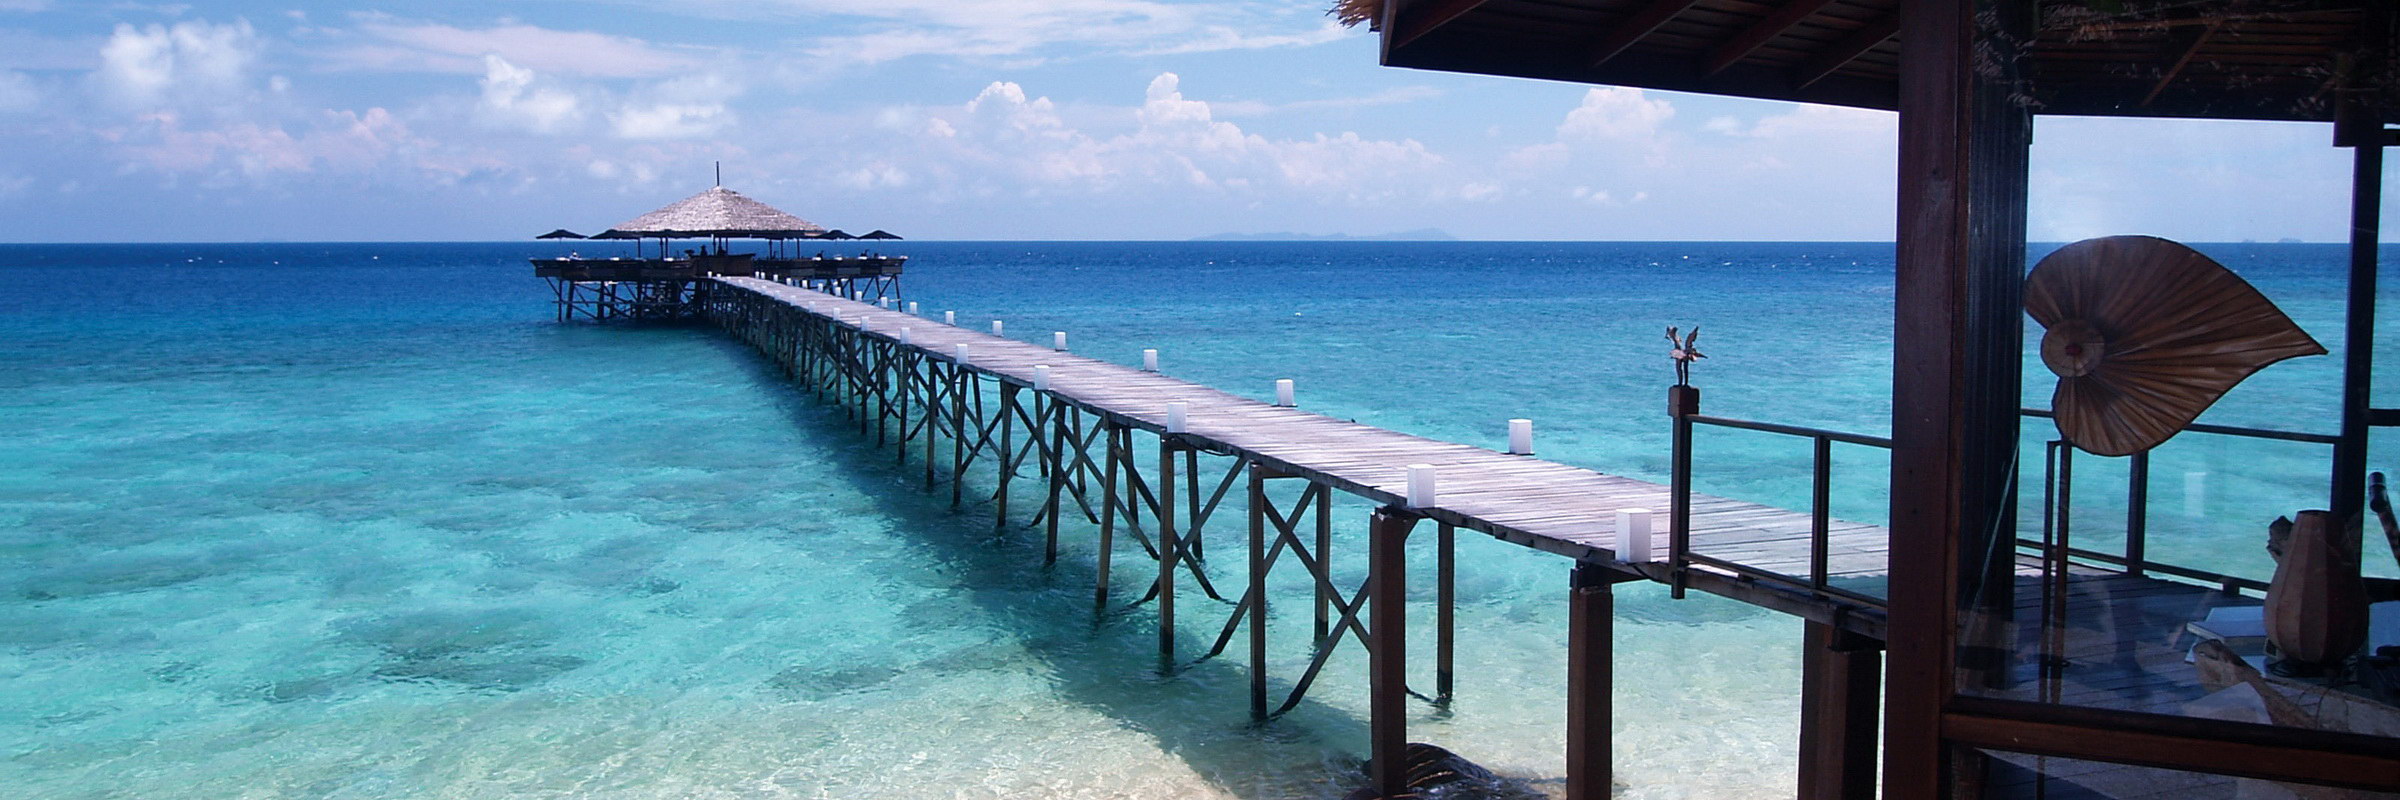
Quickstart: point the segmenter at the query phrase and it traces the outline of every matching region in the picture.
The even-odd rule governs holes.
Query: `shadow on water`
[[[895,464],[892,444],[876,448],[835,401],[820,401],[738,341],[718,337],[719,346],[753,379],[772,387],[780,411],[795,424],[860,446],[830,448],[822,455],[858,492],[886,500],[881,509],[905,531],[892,540],[951,580],[950,585],[922,587],[926,596],[909,613],[939,614],[947,603],[961,599],[991,617],[1007,620],[1024,652],[994,655],[966,646],[919,663],[918,667],[970,671],[1010,657],[1038,661],[1058,695],[1155,737],[1158,745],[1222,792],[1260,800],[1294,795],[1340,797],[1364,779],[1360,758],[1343,738],[1364,739],[1365,719],[1306,697],[1286,716],[1261,727],[1248,720],[1247,672],[1240,638],[1223,655],[1160,677],[1156,671],[1156,618],[1151,608],[1113,612],[1095,624],[1089,598],[1096,569],[1076,544],[1089,542],[1088,522],[1071,513],[1061,531],[1062,554],[1056,565],[1042,566],[1042,529],[1025,525],[1040,489],[1020,488],[1008,532],[994,537],[991,503],[972,500],[990,487],[969,481],[969,500],[959,511],[949,508],[946,483],[924,492],[922,452],[912,453],[905,467]],[[894,668],[861,665],[827,673],[779,676],[780,689],[807,697],[897,677]],[[1142,595],[1156,566],[1133,545],[1121,541],[1111,601],[1119,608]],[[1213,630],[1233,609],[1194,592],[1184,612]],[[1187,660],[1207,649],[1187,631],[1179,639],[1178,654]],[[1230,598],[1241,590],[1239,581],[1220,573],[1211,575]],[[1314,762],[1291,756],[1295,745],[1321,753]],[[1289,678],[1270,682],[1271,700],[1280,701]],[[1304,774],[1261,775],[1274,766]],[[1020,478],[1020,487],[1042,486],[1037,478]]]

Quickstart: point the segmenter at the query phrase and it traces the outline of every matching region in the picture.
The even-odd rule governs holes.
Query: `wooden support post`
[[[956,509],[962,505],[967,443],[966,394],[974,384],[976,377],[961,364],[952,368],[952,438],[953,471],[951,475],[952,489],[951,508]]]
[[[1157,484],[1158,570],[1155,589],[1158,599],[1159,628],[1158,637],[1160,674],[1171,674],[1175,666],[1175,627],[1176,575],[1182,559],[1175,518],[1175,457],[1177,448],[1172,434],[1162,434],[1159,447],[1159,479]]]
[[[1099,532],[1097,561],[1095,573],[1095,616],[1106,613],[1113,547],[1114,524],[1117,517],[1118,428],[1115,423],[1104,418],[1100,420],[1105,453],[1103,460],[1103,501]]]
[[[1438,528],[1437,551],[1437,579],[1436,682],[1435,703],[1446,708],[1452,699],[1454,683],[1455,579],[1455,526],[1443,522]]]
[[[1880,707],[1880,643],[1817,621],[1805,621],[1798,799],[1803,800],[1875,800],[1878,730]]]
[[[1049,403],[1051,446],[1046,456],[1050,460],[1047,493],[1044,515],[1045,531],[1044,566],[1055,564],[1058,552],[1059,518],[1062,510],[1061,499],[1072,463],[1065,454],[1070,435],[1065,415],[1070,410],[1068,406],[1053,399]]]
[[[1020,387],[1014,384],[1002,382],[1000,386],[1001,401],[999,410],[1000,446],[998,465],[998,484],[995,496],[995,536],[1004,533],[1009,520],[1009,489],[1015,470],[1013,436],[1014,426],[1012,416],[1016,412]]]
[[[1335,597],[1330,587],[1331,571],[1331,532],[1330,491],[1319,492],[1315,508],[1315,530],[1313,555],[1318,573],[1315,583],[1314,633],[1315,641],[1321,644],[1332,634],[1330,610]]]
[[[1405,541],[1420,517],[1415,512],[1397,507],[1380,508],[1371,516],[1369,545],[1370,661],[1370,784],[1374,797],[1393,797],[1406,788],[1406,705],[1409,693],[1406,684]]]
[[[1251,604],[1248,610],[1251,710],[1253,722],[1263,723],[1267,717],[1266,656],[1267,646],[1267,558],[1265,468],[1253,462],[1249,469],[1247,498],[1249,543],[1248,592]]]
[[[1566,746],[1567,800],[1608,800],[1612,792],[1613,704],[1613,585],[1619,579],[1599,566],[1578,563],[1571,573],[1569,607]]]

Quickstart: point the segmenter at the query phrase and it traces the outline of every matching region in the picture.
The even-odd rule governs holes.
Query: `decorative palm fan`
[[[2027,278],[2024,295],[2027,312],[2047,330],[2040,347],[2042,362],[2061,378],[2051,401],[2057,427],[2065,438],[2087,451],[2106,456],[2127,455],[2154,447],[2173,436],[2238,383],[2268,365],[2289,358],[2328,352],[2251,285],[2205,255],[2177,242],[2146,236],[2120,236],[2083,240],[2045,257]]]

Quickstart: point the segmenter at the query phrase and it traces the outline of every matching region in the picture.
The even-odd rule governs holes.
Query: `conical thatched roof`
[[[586,237],[566,229],[556,229],[552,231],[535,237],[538,240],[573,239],[585,239]]]
[[[612,231],[644,237],[802,238],[822,234],[825,228],[720,186],[702,192],[614,227]]]

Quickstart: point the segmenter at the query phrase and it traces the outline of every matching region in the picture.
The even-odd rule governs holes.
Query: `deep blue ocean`
[[[525,259],[607,244],[0,245],[0,796],[33,798],[1336,797],[1355,786],[1366,739],[1363,658],[1342,656],[1296,714],[1253,730],[1238,657],[1158,678],[1147,610],[1093,623],[1087,536],[1050,572],[1039,568],[1039,534],[993,539],[988,505],[956,511],[846,424],[722,335],[697,327],[560,324]],[[1291,377],[1306,409],[1429,436],[1499,448],[1509,417],[1533,418],[1541,457],[1656,480],[1667,471],[1665,326],[1703,326],[1696,377],[1709,413],[1880,434],[1888,428],[1893,264],[1889,244],[1587,243],[900,243],[876,249],[911,254],[907,298],[1031,341],[1069,330],[1077,352],[1130,364],[1157,347],[1169,374],[1262,398]],[[1617,765],[1627,798],[1785,796],[1792,782],[1800,623],[1707,596],[1676,602],[1646,583],[1619,591]],[[1447,715],[1420,706],[1411,732],[1543,791],[1561,788],[1566,563],[1469,534],[1460,541],[1460,696]],[[2259,532],[2273,515],[2324,505],[2328,447],[2184,434],[2155,454],[2150,557],[2265,578]],[[2268,368],[2203,417],[2213,422],[2330,433],[2336,421],[2343,248],[2324,245],[2205,245],[2336,353]],[[1805,508],[1808,443],[1762,433],[1702,431],[1701,490]],[[2107,550],[2123,513],[2123,460],[2078,460],[2077,542]],[[1881,522],[1887,459],[1876,450],[1838,449],[1836,516]],[[1305,602],[1278,601],[1277,687],[1304,666]],[[1354,580],[1366,505],[1340,505],[1341,569]],[[1211,527],[1219,585],[1239,585],[1235,522]],[[1187,651],[1213,636],[1223,614],[1191,602],[1184,621]],[[2029,359],[2027,403],[2047,405],[2050,375]],[[2054,432],[2028,421],[2029,454]],[[2392,572],[2375,542],[2369,569]]]

